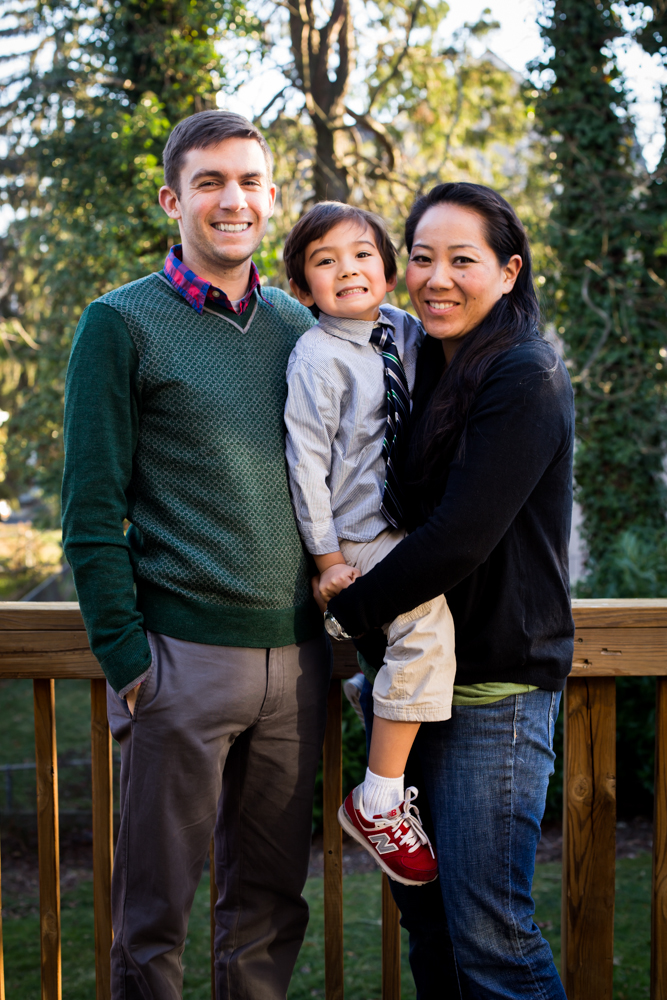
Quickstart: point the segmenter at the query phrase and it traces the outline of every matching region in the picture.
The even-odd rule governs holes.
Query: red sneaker
[[[345,831],[366,849],[389,877],[405,885],[422,885],[436,879],[438,874],[437,863],[431,843],[420,822],[418,809],[411,804],[418,795],[416,787],[411,787],[406,790],[404,802],[395,809],[368,819],[362,811],[362,795],[363,785],[358,785],[348,796],[338,812],[339,823]]]

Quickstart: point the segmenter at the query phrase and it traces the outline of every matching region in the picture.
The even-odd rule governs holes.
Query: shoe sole
[[[392,871],[384,861],[368,843],[363,835],[350,820],[343,805],[341,805],[338,811],[338,820],[343,830],[365,849],[389,878],[402,884],[408,886],[418,886],[429,884],[438,878],[437,872],[434,878],[421,881],[411,880],[399,875]]]

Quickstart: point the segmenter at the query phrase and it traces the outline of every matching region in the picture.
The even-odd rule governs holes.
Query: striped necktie
[[[382,453],[387,463],[386,476],[380,510],[389,523],[395,527],[401,526],[403,521],[403,507],[401,481],[407,436],[407,428],[410,411],[410,397],[406,374],[390,330],[384,327],[377,327],[372,331],[370,342],[380,348],[385,368],[385,375],[387,390],[387,420],[383,444]]]

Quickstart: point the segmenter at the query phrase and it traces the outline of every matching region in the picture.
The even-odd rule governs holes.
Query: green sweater
[[[87,307],[76,331],[66,382],[64,443],[63,538],[91,646],[114,689],[120,691],[147,670],[151,660],[146,628],[194,643],[273,648],[308,639],[321,631],[321,617],[310,594],[307,562],[292,512],[285,466],[283,413],[286,396],[285,369],[296,340],[312,323],[312,314],[279,289],[263,289],[269,305],[256,293],[243,317],[207,306],[201,315],[176,292],[162,274],[154,274],[108,293]],[[124,519],[132,524],[125,535]]]

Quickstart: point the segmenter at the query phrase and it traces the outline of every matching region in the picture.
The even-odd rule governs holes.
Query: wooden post
[[[613,1000],[613,933],[615,890],[615,833],[616,811],[615,784],[615,679],[607,677],[577,678],[568,679],[565,700],[562,933],[563,983],[569,1000]]]
[[[111,885],[113,858],[113,769],[111,736],[107,716],[106,681],[93,679],[91,683],[91,744],[92,790],[93,864],[95,955],[96,979],[96,1000],[111,1000],[110,963],[110,952],[113,936],[111,917]]]
[[[218,898],[218,892],[215,874],[215,861],[214,838],[212,835],[211,839],[209,853],[210,877],[210,937],[211,935],[210,948],[211,986],[211,996],[212,1000],[216,1000],[215,987],[215,915],[214,911]]]
[[[37,796],[39,877],[40,891],[41,983],[41,1000],[62,1000],[59,853],[58,790],[54,679],[33,680],[34,699]]]
[[[325,1000],[343,1000],[344,991],[343,968],[343,905],[342,882],[342,831],[337,818],[337,812],[342,800],[342,688],[340,680],[333,678],[329,691],[327,709],[327,724],[325,733],[323,753],[323,829],[324,885],[325,981]]]
[[[651,954],[651,1000],[667,1000],[667,677],[658,677],[656,695],[654,812],[653,827],[653,852]]]
[[[388,877],[383,872],[382,877],[382,1000],[400,1000],[401,992],[400,916],[400,914],[391,892]]]

